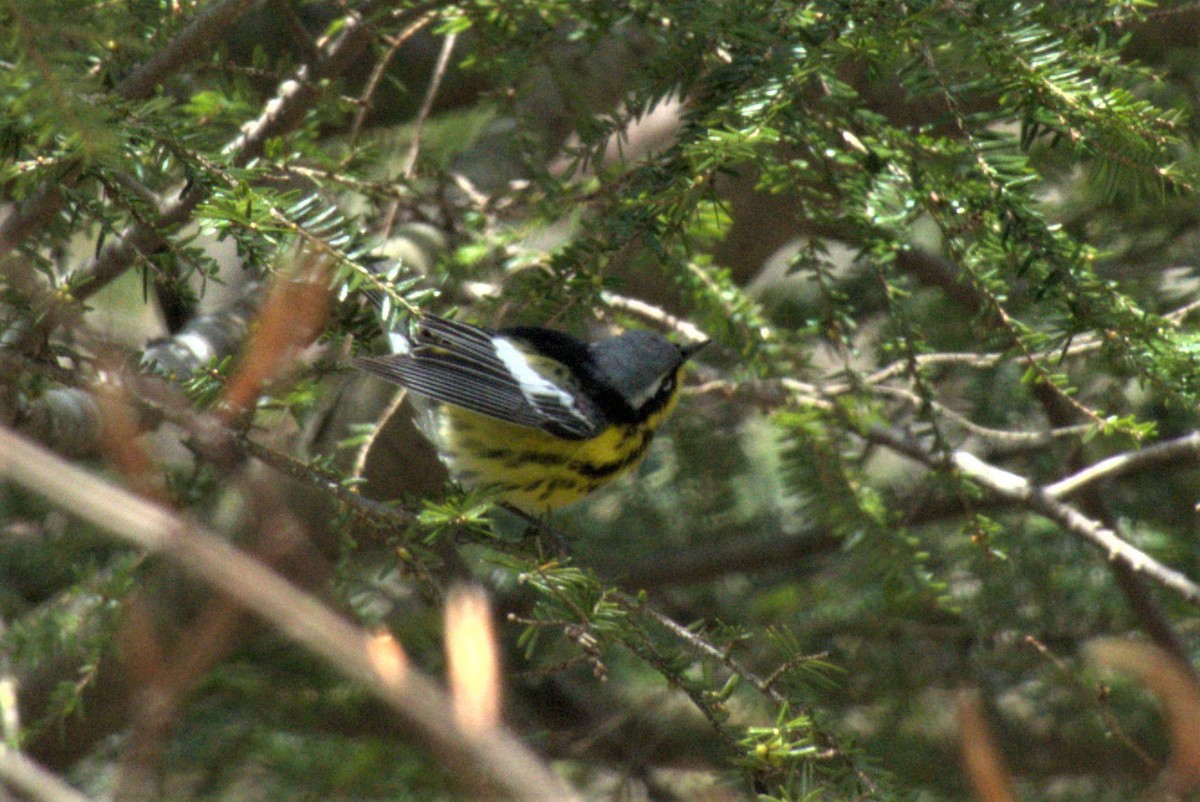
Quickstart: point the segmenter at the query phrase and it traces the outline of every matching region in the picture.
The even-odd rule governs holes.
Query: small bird
[[[575,502],[630,470],[644,458],[655,432],[678,401],[680,373],[686,361],[708,342],[679,346],[660,334],[635,330],[588,344],[560,331],[533,326],[491,330],[430,315],[415,317],[406,335],[393,338],[394,354],[353,359],[355,367],[412,391],[419,429],[434,444],[453,477],[464,485],[496,487],[499,499],[529,513],[540,513]]]

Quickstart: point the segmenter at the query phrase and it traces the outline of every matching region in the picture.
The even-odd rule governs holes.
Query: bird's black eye
[[[662,382],[660,386],[660,392],[669,393],[675,388],[676,379],[674,375],[668,375]]]

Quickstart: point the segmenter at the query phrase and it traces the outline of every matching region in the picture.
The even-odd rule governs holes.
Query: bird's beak
[[[711,340],[701,340],[703,341],[678,345],[678,347],[685,361],[689,359],[698,352],[710,344]]]

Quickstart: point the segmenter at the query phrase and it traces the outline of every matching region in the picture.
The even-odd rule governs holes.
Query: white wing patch
[[[423,316],[406,336],[392,338],[396,353],[383,356],[354,358],[353,365],[435,402],[450,404],[518,426],[542,429],[566,440],[581,440],[597,436],[608,422],[603,412],[579,389],[571,371],[555,359],[538,355],[537,347],[516,336],[509,336],[433,316]]]
[[[530,406],[537,410],[564,410],[578,420],[584,427],[591,428],[595,426],[595,419],[579,407],[576,398],[566,389],[560,387],[539,373],[530,365],[528,357],[508,338],[501,336],[494,336],[491,341],[496,354],[507,370],[517,381],[521,392]]]

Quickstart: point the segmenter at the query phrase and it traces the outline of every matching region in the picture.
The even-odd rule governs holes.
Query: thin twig
[[[700,329],[689,321],[675,316],[660,308],[639,299],[624,296],[604,290],[601,295],[603,301],[613,307],[645,319],[670,330],[677,332],[687,338],[691,342],[701,342],[709,339]]]
[[[388,50],[378,59],[358,101],[359,108],[352,124],[348,139],[350,152],[354,149],[365,123],[367,115],[372,107],[372,100],[388,67],[398,51],[410,38],[437,18],[436,14],[430,13],[418,18],[396,36],[385,39],[389,46]]]
[[[678,638],[692,651],[704,657],[714,659],[747,682],[759,692],[776,704],[782,705],[787,703],[787,698],[769,682],[758,676],[738,660],[705,639],[692,632],[661,612],[624,594],[619,594],[619,599],[632,610],[642,613],[669,631]]]
[[[445,74],[458,37],[458,33],[451,33],[445,37],[425,96],[414,122],[413,137],[405,162],[402,174],[405,180],[409,180],[413,177],[420,150],[421,138],[425,123],[431,111]]]
[[[1187,318],[1200,309],[1200,300],[1196,300],[1188,303],[1170,312],[1163,315],[1164,319],[1177,324],[1181,324]]]
[[[1066,663],[1037,638],[1031,635],[1026,635],[1023,641],[1049,661],[1080,698],[1096,706],[1098,713],[1110,735],[1133,753],[1145,768],[1153,771],[1160,768],[1159,762],[1154,759],[1124,731],[1119,720],[1108,705],[1101,702],[1095,689],[1084,685]]]
[[[246,437],[239,439],[238,443],[248,455],[262,462],[281,474],[309,485],[321,492],[329,494],[358,518],[378,529],[393,531],[404,528],[413,522],[415,516],[409,511],[382,503],[366,497],[348,487],[336,476],[299,461],[288,455],[272,450]]]
[[[981,370],[991,369],[1011,358],[1008,354],[996,352],[983,353],[963,352],[940,352],[918,355],[915,359],[916,367],[930,367],[946,365],[959,365]],[[1069,350],[1065,351],[1059,348],[1036,353],[1038,359],[1061,359],[1082,357],[1094,351],[1103,345],[1103,339],[1096,336],[1081,336],[1072,341]],[[878,384],[907,373],[912,367],[912,360],[902,359],[888,364],[863,378],[862,383],[870,385]],[[1183,305],[1163,315],[1163,319],[1178,325],[1200,309],[1200,300]],[[824,392],[831,395],[848,392],[851,385],[823,383]]]
[[[1200,459],[1200,432],[1194,432],[1182,437],[1154,444],[1138,450],[1109,457],[1057,482],[1044,487],[1043,492],[1052,497],[1057,498],[1070,495],[1099,480],[1117,477],[1143,470],[1149,466],[1161,466],[1180,461],[1194,463]]]
[[[901,400],[915,408],[928,405],[930,409],[951,420],[967,431],[983,439],[1005,443],[1036,444],[1046,443],[1061,437],[1081,436],[1093,428],[1090,424],[1082,424],[1043,431],[1012,431],[997,429],[980,425],[936,400],[923,398],[916,394],[903,389],[880,385],[873,388],[873,392]]]

